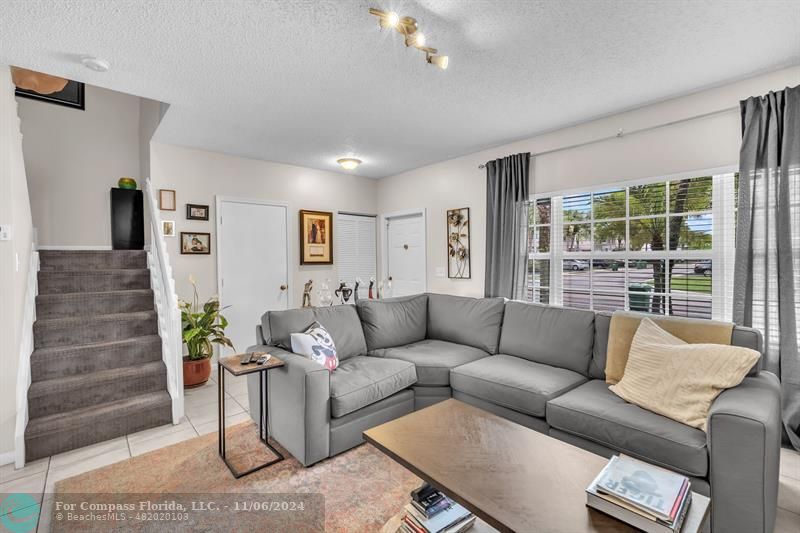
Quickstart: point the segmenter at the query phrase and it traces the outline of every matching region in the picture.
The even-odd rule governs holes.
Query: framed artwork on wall
[[[161,210],[176,211],[176,191],[167,189],[159,189],[159,196],[158,200],[159,204],[159,209]]]
[[[210,254],[210,233],[185,232],[181,232],[181,254],[188,255],[206,255]]]
[[[186,218],[189,220],[200,220],[209,221],[209,205],[191,204],[186,204]]]
[[[333,217],[331,212],[300,210],[299,215],[300,241],[300,264],[324,264],[329,265],[333,264]]]
[[[84,83],[75,81],[17,67],[11,67],[12,79],[15,85],[15,95],[22,97],[59,105],[81,110],[85,110],[85,88]]]
[[[453,209],[447,211],[447,242],[448,264],[448,277],[455,279],[467,279],[471,278],[470,265],[470,222],[469,207]]]
[[[162,232],[163,236],[168,237],[176,237],[175,228],[175,221],[163,220],[162,223]]]

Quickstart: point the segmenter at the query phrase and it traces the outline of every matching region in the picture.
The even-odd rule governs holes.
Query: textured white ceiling
[[[73,1],[0,1],[0,63],[15,64],[172,104],[155,136],[158,141],[336,171],[335,158],[352,154],[365,160],[356,174],[378,178],[578,122],[800,62],[800,0],[737,1],[531,0],[376,0],[190,1],[186,0]],[[377,7],[416,17],[430,44],[450,56],[450,68],[444,72],[424,63],[422,52],[405,48],[398,33],[379,30],[376,19],[368,14],[368,7]],[[106,58],[113,67],[108,73],[93,73],[78,63],[83,54]]]

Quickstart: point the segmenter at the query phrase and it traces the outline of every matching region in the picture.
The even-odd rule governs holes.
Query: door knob
[[[282,284],[281,286],[280,284],[280,289],[281,291],[285,291],[288,288],[286,284]]]
[[[393,280],[392,276],[389,276],[388,279],[388,281],[392,281]]]
[[[404,244],[403,247],[406,250],[408,250],[409,247],[408,244]]]

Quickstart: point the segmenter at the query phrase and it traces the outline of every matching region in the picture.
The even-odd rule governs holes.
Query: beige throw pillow
[[[714,344],[689,344],[665,331],[648,318],[642,320],[634,336],[623,377],[617,384],[611,386],[610,390],[628,402],[696,428],[705,430],[708,412],[713,401],[722,391],[740,384],[760,356],[759,352],[742,347]]]
[[[606,357],[605,375],[607,383],[614,384],[620,381],[624,374],[629,352],[633,338],[642,320],[649,317],[640,313],[619,310],[614,312],[610,321]],[[671,334],[689,343],[706,343],[730,345],[731,338],[734,325],[730,323],[701,319],[670,316],[651,317],[657,325]]]

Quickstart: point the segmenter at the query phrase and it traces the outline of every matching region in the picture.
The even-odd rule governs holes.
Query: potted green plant
[[[217,297],[213,296],[201,306],[199,302],[198,292],[194,278],[190,276],[194,294],[192,302],[180,301],[179,305],[182,321],[182,340],[187,349],[187,354],[183,358],[183,372],[184,386],[188,388],[199,386],[208,381],[211,370],[210,359],[213,354],[213,347],[212,343],[227,346],[234,349],[232,341],[225,335],[224,331],[228,324],[227,320],[221,313],[220,303]]]

